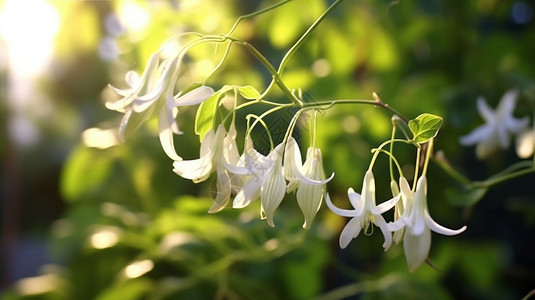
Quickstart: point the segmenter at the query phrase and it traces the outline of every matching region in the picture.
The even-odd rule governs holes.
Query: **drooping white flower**
[[[391,229],[401,226],[405,226],[405,230],[403,242],[405,255],[409,268],[411,272],[415,270],[425,261],[428,256],[431,244],[431,231],[448,236],[459,234],[466,230],[466,225],[457,230],[449,229],[440,225],[431,218],[427,206],[427,180],[424,175],[417,180],[416,191],[412,191],[406,179],[401,177],[400,182],[401,193],[404,199],[405,207],[403,215],[398,221],[389,224]]]
[[[339,241],[341,248],[346,248],[350,241],[358,236],[362,228],[367,234],[371,222],[380,228],[385,240],[382,247],[387,251],[392,243],[392,234],[382,214],[392,208],[400,198],[399,195],[376,206],[375,193],[375,180],[372,172],[368,170],[365,175],[361,194],[356,193],[351,187],[348,191],[348,196],[354,210],[341,209],[333,205],[328,194],[326,196],[326,203],[331,210],[338,215],[352,218],[342,230]]]
[[[525,129],[529,122],[528,118],[516,119],[513,115],[518,93],[514,90],[510,90],[504,94],[496,110],[491,109],[486,102],[484,98],[480,97],[477,101],[477,108],[486,123],[478,127],[467,135],[460,138],[461,145],[472,145],[477,144],[476,149],[476,154],[478,158],[482,159],[487,157],[499,148],[507,149],[510,144],[511,136],[517,134]]]
[[[242,178],[243,185],[239,190],[233,202],[233,208],[242,208],[247,206],[254,200],[260,197],[260,193],[262,182],[266,173],[272,168],[274,161],[256,151],[251,140],[248,136],[245,140],[245,145],[243,153],[236,164],[229,163],[225,165],[230,172]]]
[[[300,208],[303,213],[305,220],[302,228],[309,228],[322,203],[326,190],[326,185],[334,176],[334,172],[330,178],[326,179],[324,174],[321,150],[313,147],[308,147],[305,163],[301,166],[301,154],[297,143],[293,137],[290,137],[287,142],[284,157],[284,170],[285,176],[289,183],[287,187],[287,192],[297,189],[296,196],[297,201]]]
[[[284,178],[282,169],[283,151],[283,143],[277,145],[266,157],[256,151],[249,139],[246,139],[246,145],[241,159],[243,166],[227,166],[228,170],[233,173],[245,177],[243,187],[236,196],[233,203],[233,208],[241,208],[246,206],[256,199],[260,197],[261,203],[261,217],[266,220],[270,226],[274,227],[273,217],[276,210],[284,198],[286,191],[286,182]]]
[[[229,200],[232,192],[232,176],[226,168],[226,164],[231,163],[237,163],[239,158],[235,140],[236,136],[236,130],[232,124],[227,134],[224,125],[220,124],[215,134],[212,130],[208,131],[203,139],[200,149],[200,158],[192,160],[181,160],[173,162],[173,171],[182,177],[191,180],[196,183],[206,180],[212,172],[216,171],[217,175],[217,194],[213,204],[208,213],[214,213],[219,211],[225,207]]]
[[[265,218],[270,226],[274,227],[273,219],[275,210],[276,210],[282,201],[286,193],[286,181],[285,181],[282,169],[283,153],[283,144],[281,143],[267,156],[273,163],[271,169],[266,172],[261,187],[260,195],[263,218]]]
[[[175,121],[178,107],[196,105],[209,98],[215,92],[209,87],[201,86],[185,93],[174,94],[174,89],[179,70],[181,56],[161,61],[158,52],[151,56],[147,65],[141,77],[134,71],[128,72],[125,79],[130,88],[120,89],[110,86],[110,88],[123,97],[115,102],[106,102],[106,108],[124,113],[119,130],[119,138],[124,141],[128,137],[144,123],[154,115],[158,115],[159,137],[164,151],[172,160],[181,160],[180,156],[176,153],[173,142],[173,133],[182,134]]]

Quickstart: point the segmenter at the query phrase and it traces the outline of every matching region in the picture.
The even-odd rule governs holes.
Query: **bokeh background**
[[[356,239],[344,251],[338,248],[338,235],[346,221],[322,207],[311,230],[302,230],[302,216],[292,195],[288,196],[276,213],[276,228],[271,228],[258,216],[258,202],[243,210],[226,209],[215,215],[207,214],[215,188],[214,178],[197,185],[177,177],[160,147],[155,124],[150,122],[125,143],[117,143],[115,132],[122,115],[105,109],[104,102],[115,97],[106,85],[125,87],[124,76],[128,70],[142,71],[150,54],[176,33],[193,31],[214,35],[228,32],[237,17],[270,5],[276,1],[225,0],[143,1],[5,0],[0,2],[0,69],[1,233],[1,299],[430,299],[522,299],[535,288],[535,190],[533,173],[491,188],[481,199],[468,199],[450,191],[459,184],[434,163],[429,172],[429,208],[436,221],[452,229],[467,225],[467,232],[451,238],[434,234],[430,258],[438,270],[426,265],[409,274],[400,244],[383,253],[379,232]],[[505,91],[515,88],[520,94],[515,116],[532,116],[535,105],[535,3],[530,0],[406,0],[396,1],[346,0],[328,17],[290,61],[283,78],[290,88],[302,88],[310,99],[371,99],[372,92],[377,92],[382,100],[412,119],[424,111],[445,117],[435,146],[457,170],[474,180],[482,180],[520,160],[511,148],[482,161],[475,157],[473,147],[461,148],[457,139],[483,122],[475,107],[477,96],[484,96],[493,108]],[[323,152],[325,171],[337,173],[327,189],[338,206],[347,205],[345,196],[348,186],[359,190],[371,157],[370,150],[390,137],[390,114],[375,107],[343,106],[319,115],[317,141]],[[234,34],[255,46],[276,66],[287,50],[332,1],[320,0],[295,0],[276,10],[243,22]],[[251,85],[262,91],[271,78],[264,68],[243,49],[234,46],[223,68],[207,82],[216,89],[226,84]],[[189,159],[198,155],[198,138],[193,134],[194,108],[180,114],[180,127],[189,134],[178,137],[179,153]],[[216,63],[209,49],[193,50],[186,64],[192,79],[208,75]],[[384,160],[374,170],[378,185],[378,199],[388,199],[388,166]],[[281,113],[266,121],[277,129],[291,118],[291,111]],[[400,150],[406,170],[410,171],[415,152],[409,148]],[[299,139],[303,149],[308,144],[308,133],[304,129]],[[281,101],[283,96],[275,92],[269,99]]]

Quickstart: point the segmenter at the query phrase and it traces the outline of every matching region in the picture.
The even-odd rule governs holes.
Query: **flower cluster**
[[[175,87],[180,68],[182,55],[178,55],[171,59],[162,59],[159,51],[152,55],[141,77],[134,71],[128,72],[125,77],[126,82],[130,87],[126,89],[120,89],[110,86],[122,98],[114,102],[106,102],[106,108],[124,113],[119,130],[119,137],[123,141],[149,119],[155,115],[158,116],[159,135],[162,147],[166,154],[172,159],[177,160],[181,159],[176,152],[173,145],[173,133],[182,134],[175,120],[179,108],[198,104],[209,98],[214,92],[211,87],[202,86],[186,91],[175,93]]]
[[[352,217],[341,232],[339,243],[341,248],[346,248],[352,239],[356,238],[363,229],[365,233],[370,232],[369,228],[372,224],[379,227],[384,237],[383,247],[386,252],[391,246],[393,240],[397,243],[403,238],[405,255],[410,271],[416,270],[427,258],[431,243],[431,231],[446,235],[455,235],[464,231],[466,226],[456,230],[451,230],[440,225],[432,219],[427,208],[427,180],[424,175],[419,178],[416,185],[415,191],[411,189],[407,180],[402,176],[399,181],[401,192],[389,200],[377,205],[375,194],[375,181],[372,171],[368,170],[365,175],[361,194],[356,193],[351,187],[348,191],[348,197],[354,210],[341,209],[335,206],[327,195],[326,203],[333,212],[341,216]],[[387,223],[382,215],[395,206],[398,210],[395,215],[397,220]]]
[[[227,134],[223,125],[219,125],[217,132],[209,131],[204,138],[200,150],[200,158],[195,160],[180,160],[173,163],[175,173],[184,178],[199,182],[206,180],[214,170],[217,174],[217,196],[209,212],[214,213],[224,208],[230,200],[232,192],[236,193],[233,203],[233,208],[242,208],[247,206],[256,199],[260,198],[261,204],[261,217],[267,221],[270,226],[274,226],[274,213],[284,198],[285,194],[297,190],[296,197],[305,218],[303,227],[308,228],[320,207],[326,191],[326,183],[332,179],[334,175],[326,179],[324,173],[321,152],[318,148],[309,148],[306,160],[302,163],[299,147],[295,139],[289,137],[286,143],[278,144],[266,157],[255,150],[250,138],[246,138],[243,154],[239,155],[236,142],[236,132],[233,124]]]
[[[145,69],[141,76],[134,71],[126,73],[126,82],[130,88],[122,89],[111,87],[122,99],[106,103],[107,108],[124,113],[119,130],[119,138],[124,141],[145,122],[153,117],[158,117],[159,135],[162,148],[168,157],[173,160],[173,170],[177,175],[197,183],[205,181],[215,172],[217,193],[209,212],[216,213],[224,209],[231,200],[233,208],[243,208],[260,198],[260,216],[271,226],[275,226],[274,218],[275,212],[287,194],[293,193],[304,218],[303,228],[310,227],[325,198],[327,205],[334,213],[351,218],[340,234],[340,247],[344,248],[363,231],[370,234],[374,226],[379,227],[384,237],[383,249],[388,250],[392,244],[403,240],[406,257],[411,271],[416,269],[427,257],[431,243],[430,231],[448,235],[460,234],[466,227],[456,230],[450,230],[439,225],[431,218],[427,209],[427,184],[425,173],[430,154],[427,153],[423,173],[411,189],[401,170],[392,151],[381,150],[383,146],[397,142],[414,145],[417,149],[419,157],[425,143],[432,149],[432,142],[442,123],[442,118],[429,114],[423,114],[412,120],[408,120],[384,103],[374,93],[374,100],[333,100],[321,102],[304,103],[300,91],[290,91],[284,84],[276,70],[249,43],[241,43],[273,73],[273,82],[262,95],[252,86],[238,86],[226,85],[217,91],[205,85],[193,84],[177,92],[177,80],[181,72],[181,64],[184,56],[193,46],[204,43],[240,43],[237,39],[226,36],[208,36],[196,35],[196,38],[171,58],[163,58],[160,50],[151,56]],[[326,178],[323,166],[322,152],[315,144],[316,113],[313,114],[311,130],[311,146],[307,149],[304,161],[298,144],[293,135],[299,117],[305,113],[328,109],[338,103],[366,104],[381,107],[395,114],[392,138],[384,143],[376,150],[369,169],[365,175],[361,194],[349,187],[348,194],[353,210],[341,209],[333,205],[327,193],[326,185],[335,175]],[[463,139],[468,143],[474,141],[484,143],[484,147],[507,142],[509,132],[519,129],[525,121],[517,121],[510,116],[513,106],[508,99],[495,117],[483,101],[479,104],[485,117],[491,124]],[[173,139],[174,134],[183,134],[176,121],[177,113],[181,107],[199,105],[195,122],[195,132],[200,138],[199,158],[187,160],[181,158],[177,153]],[[372,168],[378,153],[387,153],[396,164],[400,175],[399,183],[391,179],[393,198],[376,205],[375,182]],[[289,107],[297,108],[283,139],[276,146],[263,117]],[[241,151],[238,146],[236,124],[237,111],[256,103],[270,105],[270,109],[258,116],[253,114],[247,115],[247,127]],[[250,131],[258,124],[263,125],[269,136],[271,148],[266,156],[255,149]],[[271,102],[264,99],[274,84],[278,86],[292,102],[288,103]],[[396,121],[402,121],[406,139],[395,139]],[[235,95],[234,103],[221,105],[226,95],[231,92]],[[395,208],[393,221],[387,222],[382,214]],[[489,139],[495,131],[499,133],[498,142]],[[238,102],[239,95],[244,99],[245,103]],[[412,137],[408,136],[406,129],[410,130]]]
[[[234,193],[233,208],[243,208],[257,198],[261,200],[261,215],[270,226],[274,226],[273,215],[286,193],[295,192],[297,201],[303,213],[305,220],[303,227],[308,228],[320,207],[326,192],[325,184],[332,179],[334,175],[326,179],[324,174],[321,151],[315,147],[310,147],[307,152],[306,161],[302,162],[300,149],[294,138],[287,134],[287,138],[273,149],[266,157],[255,150],[250,136],[245,138],[243,153],[240,155],[236,140],[237,134],[233,120],[228,130],[223,123],[219,124],[216,130],[210,129],[204,134],[200,148],[200,155],[198,159],[184,160],[177,154],[173,141],[173,134],[183,134],[176,122],[177,111],[180,107],[200,104],[214,95],[214,90],[206,86],[201,86],[188,91],[175,93],[174,88],[179,70],[181,55],[172,59],[162,60],[158,52],[152,55],[142,76],[132,71],[126,74],[126,81],[130,88],[126,89],[111,88],[122,97],[119,101],[105,103],[107,108],[125,113],[119,129],[119,136],[123,140],[155,114],[158,118],[160,142],[164,151],[173,161],[173,171],[180,176],[196,183],[205,181],[213,173],[217,173],[217,194],[209,211],[214,214],[225,207]],[[227,91],[229,87],[225,87],[220,93]]]

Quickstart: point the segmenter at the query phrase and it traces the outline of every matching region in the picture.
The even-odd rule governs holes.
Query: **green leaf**
[[[246,99],[257,99],[260,97],[260,93],[253,87],[248,85],[246,86],[241,86],[237,87],[238,90],[241,95],[242,96]]]
[[[449,202],[454,205],[461,206],[468,206],[473,205],[480,201],[484,196],[488,190],[487,188],[480,188],[472,189],[467,187],[463,185],[459,188],[450,188],[445,190],[445,194]]]
[[[214,117],[217,109],[218,103],[225,91],[222,89],[213,94],[212,96],[200,104],[199,108],[198,108],[195,120],[195,133],[199,135],[201,142],[207,132],[212,128],[213,124]]]
[[[424,143],[428,141],[436,136],[441,126],[442,122],[442,118],[438,116],[426,113],[420,115],[416,118],[409,121],[408,125],[413,135],[413,141],[417,143]]]
[[[154,290],[154,283],[151,279],[147,278],[138,278],[119,283],[111,286],[100,293],[97,299],[100,300],[110,300],[117,299],[132,300],[144,298],[149,293]]]

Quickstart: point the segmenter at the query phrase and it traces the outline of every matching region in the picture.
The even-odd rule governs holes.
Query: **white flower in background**
[[[425,175],[418,179],[415,193],[411,189],[405,177],[400,179],[401,194],[404,199],[405,206],[403,216],[397,221],[388,225],[393,230],[398,229],[405,225],[405,230],[403,242],[405,255],[409,268],[411,272],[415,270],[425,261],[428,256],[431,244],[431,231],[448,236],[460,234],[466,229],[466,225],[457,230],[449,229],[440,225],[431,218],[427,206],[427,181]]]
[[[525,129],[529,122],[528,118],[516,119],[513,114],[517,99],[517,91],[511,90],[504,94],[496,110],[491,109],[482,97],[478,98],[477,103],[477,107],[480,114],[487,123],[480,126],[467,135],[460,138],[461,145],[472,145],[477,144],[476,149],[476,154],[478,158],[482,159],[487,157],[499,148],[506,149],[509,147],[511,136],[517,134]]]
[[[284,168],[285,176],[289,183],[287,187],[287,192],[297,189],[296,198],[299,206],[304,215],[305,221],[303,225],[304,228],[309,228],[319,209],[320,209],[323,198],[326,192],[326,185],[334,176],[334,172],[329,179],[325,179],[323,167],[321,150],[310,146],[307,151],[307,157],[304,165],[301,165],[301,154],[297,143],[293,137],[290,137],[287,142],[284,157]]]
[[[348,196],[354,210],[341,209],[333,205],[327,193],[326,198],[326,203],[331,210],[338,215],[352,218],[343,229],[341,233],[339,242],[342,249],[347,247],[351,240],[357,237],[362,229],[364,229],[365,234],[370,232],[369,229],[370,223],[372,223],[380,228],[385,240],[382,247],[387,251],[392,243],[392,234],[382,214],[392,208],[400,198],[399,195],[376,206],[375,191],[375,180],[372,172],[368,170],[365,175],[362,190],[362,194],[355,193],[351,187],[348,191]]]
[[[215,92],[210,87],[202,86],[187,92],[174,95],[174,88],[179,70],[180,56],[160,62],[158,51],[150,57],[149,62],[141,77],[134,71],[127,72],[125,79],[130,88],[126,89],[120,89],[110,86],[110,88],[123,97],[119,100],[105,103],[108,109],[119,111],[125,114],[121,122],[119,130],[119,137],[123,141],[142,125],[146,121],[154,115],[158,113],[159,135],[161,144],[166,154],[173,160],[181,160],[180,156],[176,153],[173,142],[173,133],[181,134],[175,120],[178,111],[177,107],[196,105],[209,98]]]
[[[205,181],[214,170],[217,174],[217,193],[216,198],[209,212],[214,213],[224,208],[228,202],[230,198],[232,190],[232,178],[225,166],[227,161],[236,164],[239,158],[235,141],[236,135],[235,125],[231,125],[229,132],[226,133],[224,125],[220,125],[214,135],[213,130],[208,131],[203,139],[200,149],[200,158],[192,160],[181,160],[173,162],[173,171],[183,178],[190,179],[196,183]]]
[[[516,149],[517,155],[521,158],[525,159],[528,158],[533,155],[535,148],[535,125],[533,128],[529,128],[523,132],[518,135],[516,142]]]

